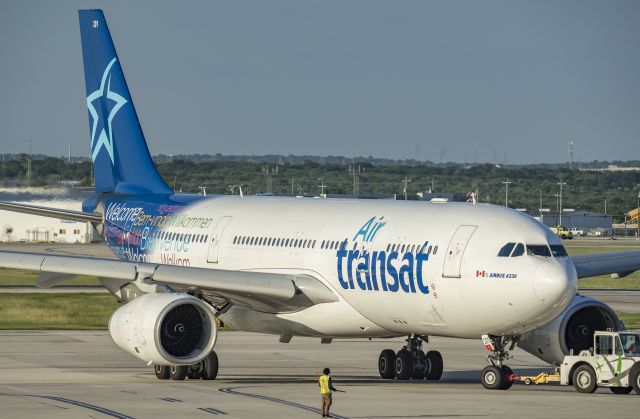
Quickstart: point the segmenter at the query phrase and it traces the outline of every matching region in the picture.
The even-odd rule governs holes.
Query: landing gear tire
[[[637,394],[640,394],[640,362],[636,362],[632,367],[630,371],[629,378],[629,380],[634,390]]]
[[[573,383],[576,390],[581,393],[592,393],[596,391],[597,387],[596,374],[592,367],[588,365],[581,365],[574,371],[573,376]]]
[[[188,367],[189,366],[171,366],[169,367],[170,373],[170,378],[173,380],[183,380],[187,377]]]
[[[411,352],[410,352],[405,349],[401,349],[397,354],[395,362],[395,377],[400,380],[406,380],[410,378],[413,372],[413,361]]]
[[[154,371],[157,378],[165,380],[170,378],[170,368],[169,366],[161,365],[154,365]]]
[[[481,374],[481,382],[484,387],[488,389],[497,389],[506,390],[512,387],[513,383],[513,370],[504,364],[504,361],[512,358],[509,354],[517,345],[520,339],[519,335],[507,335],[501,336],[485,334],[482,338],[484,345],[492,353],[486,358],[491,365],[484,368]]]
[[[440,352],[436,351],[429,351],[426,355],[427,362],[428,368],[425,377],[428,380],[438,380],[441,378],[443,370],[443,360]]]
[[[204,361],[200,362],[196,364],[190,365],[187,368],[187,378],[191,380],[192,379],[199,379],[202,377],[203,369],[203,365]]]
[[[425,353],[421,350],[420,350],[413,353],[413,372],[411,378],[420,380],[424,379],[428,371],[429,365],[426,358]]]
[[[502,368],[503,378],[503,382],[500,388],[500,389],[504,390],[508,390],[512,387],[514,382],[511,378],[513,374],[513,370],[509,367],[503,364]]]
[[[484,368],[481,374],[481,382],[484,388],[488,389],[493,390],[501,389],[504,381],[504,374],[502,368],[495,366],[491,365]]]
[[[201,378],[204,380],[215,380],[217,376],[219,367],[219,363],[217,355],[213,350],[203,361],[203,368]]]
[[[390,349],[386,349],[381,352],[379,359],[378,365],[381,378],[386,379],[393,379],[395,376],[395,365],[396,355],[394,351]]]
[[[611,392],[615,394],[628,394],[634,389],[631,387],[610,387]]]

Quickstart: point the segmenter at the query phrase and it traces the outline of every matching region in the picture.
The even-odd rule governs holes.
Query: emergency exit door
[[[460,225],[454,234],[450,242],[446,252],[442,276],[445,277],[458,278],[461,276],[460,271],[462,261],[465,249],[470,238],[478,226],[472,225]]]
[[[208,263],[218,263],[220,247],[220,245],[224,231],[232,218],[231,216],[223,216],[215,226],[211,234],[211,239],[208,250],[207,259]]]

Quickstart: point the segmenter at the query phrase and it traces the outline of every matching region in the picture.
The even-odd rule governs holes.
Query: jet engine
[[[217,336],[217,329],[214,310],[206,303],[188,294],[166,293],[150,293],[139,297],[124,305],[114,312],[109,321],[109,332],[116,345],[145,362],[158,365],[185,365],[194,364],[205,358],[213,349]]]
[[[576,295],[571,304],[562,314],[546,325],[523,335],[520,340],[518,347],[547,362],[557,365],[561,363],[565,355],[569,354],[571,349],[576,356],[580,351],[593,347],[593,336],[595,331],[611,329],[623,331],[624,327],[613,309],[601,301],[580,295]]]

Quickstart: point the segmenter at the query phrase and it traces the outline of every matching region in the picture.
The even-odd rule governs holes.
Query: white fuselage
[[[263,313],[236,305],[221,318],[238,329],[278,334],[332,337],[366,337],[406,335],[410,333],[468,338],[477,338],[486,333],[496,335],[517,335],[534,329],[552,320],[568,306],[576,292],[576,273],[570,258],[536,256],[498,257],[499,250],[509,242],[527,245],[561,245],[559,239],[533,218],[510,209],[484,204],[450,203],[442,204],[406,201],[249,197],[216,197],[185,206],[179,214],[196,219],[212,218],[205,232],[201,227],[165,227],[164,237],[147,237],[148,261],[217,269],[306,274],[322,282],[338,296],[338,302],[320,304],[292,313]]]

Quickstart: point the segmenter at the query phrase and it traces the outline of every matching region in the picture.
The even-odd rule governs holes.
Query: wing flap
[[[114,260],[64,256],[53,256],[45,255],[40,268],[41,272],[47,272],[72,275],[85,275],[110,278],[114,279],[135,280],[138,272],[138,264]]]
[[[288,275],[249,272],[172,266],[173,265],[158,265],[152,277],[153,281],[171,285],[184,286],[196,289],[210,289],[213,283],[217,291],[246,297],[257,296],[270,299],[289,300],[295,296],[294,275]]]
[[[615,274],[620,277],[625,276],[635,271],[640,270],[640,251],[622,251],[620,252],[606,252],[577,255],[571,257],[576,269],[579,278],[591,277],[600,275],[611,274]]]

